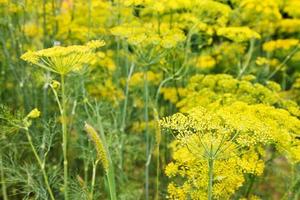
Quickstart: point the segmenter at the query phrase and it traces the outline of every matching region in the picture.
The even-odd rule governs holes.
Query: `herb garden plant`
[[[125,200],[154,200],[163,199],[186,200],[270,200],[298,200],[300,196],[300,52],[300,1],[292,0],[109,0],[0,0],[0,199],[7,200],[31,199],[70,200],[94,200],[98,199]]]

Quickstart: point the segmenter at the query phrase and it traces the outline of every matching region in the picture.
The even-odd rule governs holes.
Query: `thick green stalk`
[[[29,131],[26,127],[25,131],[27,138],[31,148],[38,163],[40,167],[41,171],[42,172],[46,187],[49,193],[51,200],[55,200],[53,193],[49,184],[48,178],[45,170],[45,166],[38,155],[38,154],[32,142],[32,139],[29,133]]]
[[[62,129],[63,139],[62,143],[64,162],[63,160],[64,170],[64,194],[65,200],[68,200],[68,168],[67,149],[67,130],[66,111],[66,103],[65,84],[65,79],[64,75],[61,75],[61,81],[62,101],[61,105]]]
[[[110,200],[117,200],[116,186],[115,182],[114,165],[112,161],[108,147],[106,142],[106,138],[104,132],[103,125],[102,127],[101,119],[100,115],[97,115],[98,121],[98,126],[100,130],[100,136],[103,142],[106,153],[108,160],[109,163],[108,168],[106,172],[106,177],[108,184],[110,196]]]
[[[161,144],[156,144],[158,145],[156,149],[156,154],[157,158],[156,163],[157,161],[156,166],[156,191],[155,200],[158,200],[159,198],[159,187],[160,183],[159,185],[160,181],[159,183],[160,177],[160,152],[159,145]]]
[[[208,169],[209,167],[208,175],[209,179],[208,184],[208,200],[213,200],[213,172],[214,164],[214,160],[213,158],[209,158],[208,163]]]
[[[145,200],[148,200],[149,198],[149,160],[148,162],[150,152],[149,147],[150,149],[150,143],[149,139],[148,126],[149,117],[148,110],[149,96],[148,85],[147,70],[145,70],[144,75],[144,99],[145,103],[144,110],[144,118],[146,126],[145,129],[146,147],[146,157],[145,176]]]
[[[117,200],[116,191],[115,179],[113,163],[112,162],[110,156],[109,157],[109,168],[106,174],[106,176],[108,183],[110,195],[110,200]]]
[[[131,77],[134,70],[135,65],[136,64],[132,63],[129,70],[127,77],[125,91],[125,96],[124,103],[122,111],[121,131],[121,144],[120,153],[120,168],[122,171],[123,167],[123,153],[124,139],[125,135],[126,119],[127,108],[129,95],[129,86]]]

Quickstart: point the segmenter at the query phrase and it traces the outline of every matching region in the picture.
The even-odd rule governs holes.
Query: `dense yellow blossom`
[[[300,44],[298,39],[278,39],[280,40],[269,41],[263,44],[263,50],[268,51],[266,52],[271,52],[277,50],[287,50]]]
[[[119,36],[125,38],[130,44],[144,46],[142,47],[153,46],[159,46],[167,49],[175,47],[177,44],[182,42],[185,40],[185,36],[181,30],[173,28],[171,29],[165,26],[157,27],[155,24],[149,23],[140,24],[140,23],[136,21],[129,24],[125,24],[115,27],[111,29],[111,33],[116,36]],[[158,30],[158,29],[161,29],[159,35]]]
[[[41,50],[34,52],[29,51],[21,56],[22,59],[28,62],[58,74],[65,75],[70,72],[79,70],[83,64],[87,63],[91,60],[93,51],[96,48],[103,46],[105,43],[102,41],[92,41],[84,45],[75,45],[64,47],[60,46],[56,46],[51,48]]]
[[[283,19],[278,22],[278,29],[280,33],[299,33],[300,31],[300,19]]]
[[[295,18],[299,18],[300,16],[300,2],[297,0],[287,0],[284,5],[284,6],[283,10],[289,14],[291,16]]]
[[[200,69],[211,69],[216,65],[216,61],[212,56],[208,55],[204,55],[200,56],[195,59],[195,64],[196,62],[195,66]]]
[[[225,37],[236,42],[243,42],[248,41],[252,39],[260,39],[261,37],[258,33],[252,30],[248,27],[226,27],[222,28],[219,28],[217,31],[217,35]]]
[[[187,91],[183,88],[175,88],[167,87],[163,87],[162,89],[161,87],[160,93],[162,93],[163,94],[163,98],[166,100],[170,101],[170,102],[175,104],[176,103],[177,103],[181,96],[183,96],[186,92]]]
[[[132,86],[139,87],[143,87],[145,76],[146,75],[142,72],[135,72],[130,79],[129,84]],[[146,72],[147,78],[147,82],[154,85],[158,85],[162,79],[161,74],[153,72],[154,71],[148,71]]]
[[[107,100],[108,102],[112,102],[114,106],[118,105],[120,100],[124,99],[124,95],[122,90],[116,87],[116,84],[113,83],[113,80],[109,79],[108,79],[101,83],[102,84],[96,83],[98,84],[93,83],[89,85],[87,89],[88,89],[89,94],[93,96],[94,97],[104,100]]]
[[[247,25],[255,30],[259,33],[267,36],[274,33],[276,29],[276,24],[278,20],[282,19],[282,16],[280,12],[280,6],[276,0],[267,0],[263,1],[257,0],[236,0],[234,1],[233,1],[237,6],[238,9],[236,9],[234,14],[233,15],[233,19],[234,23],[238,24],[242,24],[241,25],[246,23]]]
[[[189,186],[180,193],[185,198],[198,199],[207,198],[207,190],[208,176],[207,161],[212,155],[215,160],[213,192],[215,199],[227,199],[234,194],[237,189],[243,185],[244,179],[242,174],[252,174],[258,176],[262,175],[265,166],[262,151],[255,148],[267,146],[271,144],[275,145],[277,151],[288,158],[291,163],[298,162],[300,153],[296,153],[300,146],[300,142],[296,137],[300,130],[300,126],[299,119],[290,115],[287,111],[262,104],[251,105],[241,102],[236,102],[227,106],[210,105],[205,109],[200,107],[192,109],[185,114],[177,113],[170,117],[165,118],[160,122],[163,127],[171,130],[176,138],[173,148],[173,161],[166,167],[166,174],[170,177],[184,177],[183,185],[187,184]],[[172,200],[178,198],[178,192],[182,190],[182,186],[175,186],[175,183],[170,183],[170,187],[168,191]]]
[[[273,69],[279,66],[280,65],[280,61],[278,59],[274,58],[273,59],[269,59],[265,57],[258,57],[255,62],[258,66],[267,66],[273,68]]]
[[[177,107],[181,109],[181,111],[186,111],[198,105],[204,106],[208,105],[212,103],[225,104],[230,104],[235,101],[241,101],[245,102],[249,104],[258,104],[260,103],[268,105],[274,106],[285,109],[292,113],[292,115],[299,116],[300,112],[299,108],[296,103],[288,100],[283,99],[278,93],[278,89],[279,85],[275,83],[276,87],[273,86],[268,89],[268,85],[264,86],[260,84],[256,83],[252,81],[240,80],[234,79],[231,75],[219,74],[217,75],[196,75],[190,79],[190,83],[186,86],[186,92],[181,101],[177,102]]]

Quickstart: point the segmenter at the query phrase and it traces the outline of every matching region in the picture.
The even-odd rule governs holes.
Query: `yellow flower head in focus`
[[[65,47],[61,46],[56,46],[51,48],[40,50],[35,52],[29,51],[22,55],[21,58],[23,60],[36,65],[42,68],[47,70],[61,75],[65,75],[73,71],[77,71],[77,70],[81,69],[82,65],[90,62],[93,56],[94,50],[100,47],[105,45],[104,41],[92,41],[84,45],[74,45]]]

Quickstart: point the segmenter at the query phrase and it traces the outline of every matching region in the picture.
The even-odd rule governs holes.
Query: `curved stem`
[[[49,184],[48,178],[45,170],[45,166],[38,155],[38,154],[32,142],[32,139],[30,133],[29,135],[29,131],[28,128],[25,128],[25,132],[29,143],[31,148],[38,163],[40,167],[41,171],[42,172],[46,187],[49,193],[51,200],[55,200],[53,193]]]

